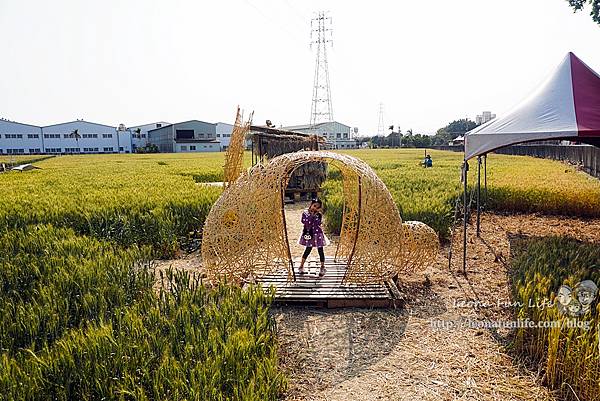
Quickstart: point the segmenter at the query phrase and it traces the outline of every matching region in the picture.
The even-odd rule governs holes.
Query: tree
[[[573,8],[574,12],[577,12],[583,10],[585,6],[589,3],[591,6],[591,10],[590,14],[592,18],[596,23],[600,24],[600,0],[567,0],[570,6]]]

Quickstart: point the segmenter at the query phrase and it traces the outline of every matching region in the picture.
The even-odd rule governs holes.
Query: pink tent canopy
[[[522,142],[557,139],[575,140],[600,146],[600,76],[572,53],[568,53],[556,70],[544,84],[528,98],[503,117],[497,118],[468,132],[465,137],[465,161],[502,147]]]

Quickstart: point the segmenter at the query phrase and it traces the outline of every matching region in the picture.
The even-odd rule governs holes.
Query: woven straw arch
[[[282,268],[287,269],[289,278],[293,277],[292,263],[286,230],[283,203],[283,195],[291,173],[299,166],[309,162],[330,162],[342,171],[345,202],[341,236],[335,258],[348,260],[346,282],[377,282],[391,277],[397,273],[401,266],[402,246],[404,239],[401,219],[397,208],[384,184],[367,164],[353,157],[325,151],[306,151],[285,154],[273,159],[266,165],[258,165],[242,176],[225,191],[214,205],[206,220],[202,244],[203,264],[212,278],[223,276],[230,280],[240,281],[251,275],[256,276],[272,273]]]
[[[250,277],[258,277],[285,269],[290,280],[294,279],[293,264],[288,241],[296,241],[287,237],[283,198],[285,189],[292,173],[297,167],[310,162],[326,162],[339,168],[343,177],[344,209],[341,234],[335,257],[348,263],[345,283],[367,283],[384,281],[417,265],[408,263],[406,256],[419,254],[408,250],[414,245],[406,234],[398,209],[385,185],[368,165],[359,159],[346,155],[324,151],[302,151],[282,155],[274,158],[266,165],[257,165],[239,177],[221,196],[213,206],[205,222],[202,245],[203,264],[211,279],[223,277],[231,281],[240,282]]]

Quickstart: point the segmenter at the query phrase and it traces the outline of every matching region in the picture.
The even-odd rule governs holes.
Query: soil
[[[281,362],[289,377],[289,388],[283,400],[555,400],[553,394],[541,384],[540,373],[526,369],[508,350],[511,334],[509,330],[448,326],[459,320],[513,320],[508,279],[510,255],[509,238],[514,235],[538,236],[559,235],[600,243],[600,220],[536,215],[503,215],[483,213],[481,223],[481,238],[476,238],[474,225],[469,225],[466,276],[462,271],[462,234],[459,226],[453,236],[453,257],[450,266],[448,261],[449,245],[443,246],[437,258],[422,272],[400,278],[399,287],[405,298],[405,307],[395,310],[341,309],[334,310],[296,307],[273,307],[273,314],[277,323]],[[307,203],[286,206],[288,235],[293,257],[299,257],[304,249],[296,243],[301,232],[300,215]],[[180,259],[161,262],[160,267],[198,271],[202,262],[198,252]],[[335,237],[333,244],[325,249],[326,256],[335,251]],[[311,257],[318,258],[314,251]]]
[[[600,219],[591,220],[533,215],[505,215],[483,214],[481,238],[476,238],[474,226],[469,226],[468,236],[467,275],[462,275],[462,234],[458,228],[455,234],[452,263],[449,268],[448,257],[449,246],[442,248],[437,259],[421,273],[401,278],[400,288],[406,299],[406,306],[400,310],[341,309],[336,310],[284,307],[275,308],[274,313],[278,326],[282,363],[290,378],[286,400],[554,400],[553,394],[541,384],[541,375],[524,367],[507,349],[512,332],[482,328],[438,327],[459,320],[512,320],[508,279],[508,264],[510,255],[509,238],[512,234],[538,236],[555,235],[569,236],[586,241],[600,242]]]

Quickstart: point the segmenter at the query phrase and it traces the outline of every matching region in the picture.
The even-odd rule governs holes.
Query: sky
[[[247,112],[254,110],[254,124],[263,124],[268,119],[278,126],[309,123],[315,58],[310,46],[310,20],[316,11],[328,11],[332,19],[333,46],[328,49],[329,69],[334,119],[358,129],[360,135],[376,135],[382,102],[386,127],[392,124],[415,133],[433,133],[454,119],[474,117],[486,109],[500,115],[531,93],[555,68],[570,50],[600,73],[600,26],[593,22],[587,10],[574,14],[565,0],[478,0],[382,1],[357,2],[326,0],[101,0],[0,0],[0,117],[39,126],[80,119],[110,125],[131,126],[158,121],[183,121],[193,119],[234,123],[237,104]]]

